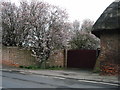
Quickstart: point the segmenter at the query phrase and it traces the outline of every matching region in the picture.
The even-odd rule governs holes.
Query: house
[[[108,71],[113,72],[112,70],[115,69],[117,69],[113,71],[116,72],[118,72],[118,68],[120,64],[120,0],[117,0],[115,1],[106,8],[106,9],[101,15],[98,19],[93,26],[93,28],[92,33],[98,37],[100,38],[101,42],[101,51],[96,63],[95,69],[97,70],[98,68],[96,67],[100,67],[102,70],[102,66],[106,65],[108,67],[113,67],[111,68],[113,69]],[[108,70],[108,68],[106,69],[107,70]],[[105,66],[104,69],[105,70]],[[105,72],[107,71],[105,71],[103,71]]]

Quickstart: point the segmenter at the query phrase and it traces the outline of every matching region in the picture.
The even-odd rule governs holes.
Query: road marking
[[[29,74],[33,74],[30,72],[24,72],[22,71],[18,73],[26,75]]]
[[[104,84],[116,86],[119,86],[119,84],[114,84],[105,82],[101,82],[91,81],[79,80],[78,81],[86,82],[95,83],[97,83]]]
[[[59,77],[53,77],[55,78],[64,80],[62,79],[66,79],[67,78]]]
[[[24,72],[20,72],[18,73],[25,74],[25,72]]]
[[[8,70],[10,72],[13,70]]]
[[[44,78],[48,77],[47,78],[50,76],[43,76],[43,75],[40,77],[46,77]]]

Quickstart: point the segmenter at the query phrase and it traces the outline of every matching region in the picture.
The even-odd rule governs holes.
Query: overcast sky
[[[92,20],[95,21],[96,21],[105,9],[114,1],[116,0],[41,0],[47,2],[51,4],[56,5],[67,10],[68,13],[70,18],[69,19],[70,21],[79,20],[80,22],[87,18]],[[20,0],[12,0],[10,1],[14,2],[16,1],[16,3]]]

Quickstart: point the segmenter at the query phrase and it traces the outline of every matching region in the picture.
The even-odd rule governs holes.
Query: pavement
[[[4,67],[1,69],[0,70],[5,71],[18,72],[24,74],[35,74],[39,75],[50,76],[64,78],[79,80],[84,81],[90,82],[94,82],[98,83],[96,82],[103,83],[116,84],[120,85],[119,77],[117,76],[101,76],[97,73],[93,73],[91,70],[87,70],[73,69],[59,70],[35,70],[23,69],[11,67]]]

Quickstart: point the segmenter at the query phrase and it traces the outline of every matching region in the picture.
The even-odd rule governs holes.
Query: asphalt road
[[[118,90],[118,86],[110,85],[95,83],[84,82],[77,80],[70,79],[57,77],[49,76],[38,75],[32,74],[23,73],[15,72],[2,72],[2,87],[5,88],[9,88],[8,90],[12,90],[10,88],[57,88],[55,89],[60,88],[64,88],[68,89],[75,88],[101,88],[107,90]],[[3,89],[6,90],[8,89]]]

